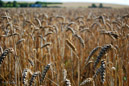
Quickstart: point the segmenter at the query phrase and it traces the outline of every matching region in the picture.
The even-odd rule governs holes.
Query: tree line
[[[39,1],[32,3],[23,2],[19,2],[15,1],[15,0],[11,2],[12,1],[5,2],[1,0],[0,1],[0,7],[30,7],[34,4],[39,4],[43,7],[47,7],[48,4],[61,4],[63,3],[55,2],[39,2]]]
[[[98,7],[97,5],[93,3],[92,5],[87,8],[103,8],[104,7],[102,3],[98,4],[100,5]]]

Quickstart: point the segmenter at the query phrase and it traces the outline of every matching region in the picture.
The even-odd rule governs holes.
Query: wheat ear
[[[93,77],[94,80],[99,73],[100,73],[101,81],[103,84],[105,81],[105,76],[106,64],[105,60],[102,60],[101,63],[100,69],[99,67]]]
[[[69,45],[71,49],[76,52],[77,49],[75,47],[72,43],[73,42],[70,42],[67,38],[66,41],[67,45],[68,43],[68,47]]]
[[[94,68],[96,68],[97,65],[101,59],[112,47],[112,45],[110,44],[106,44],[108,45],[103,46],[100,51],[98,56],[97,57],[97,58],[94,64]]]
[[[27,86],[26,85],[28,84],[28,80],[26,80],[28,73],[30,73],[32,75],[33,74],[31,70],[27,68],[25,69],[24,70],[22,74],[22,79],[23,85]]]
[[[65,68],[63,71],[63,74],[64,78],[63,78],[66,86],[71,86],[71,83],[69,79],[67,79],[67,72]]]
[[[30,80],[29,86],[33,86],[32,85],[34,82],[35,78],[39,75],[40,75],[40,71],[36,71],[38,72],[34,72]]]
[[[41,83],[42,83],[46,75],[46,74],[49,69],[51,64],[48,64],[44,69],[41,74],[40,84]]]
[[[86,83],[93,82],[93,78],[88,78],[84,80],[80,85],[85,85]]]
[[[5,49],[3,52],[0,57],[0,66],[3,62],[3,61],[5,58],[9,53],[14,52],[13,48],[8,48],[9,49]]]

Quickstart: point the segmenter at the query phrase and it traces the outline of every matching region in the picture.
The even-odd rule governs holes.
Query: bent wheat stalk
[[[40,47],[43,48],[49,46],[53,43],[50,42],[48,42],[43,45]]]
[[[78,38],[83,48],[85,47],[85,43],[81,36],[77,34],[73,35]]]
[[[68,45],[69,47],[70,45],[70,48],[74,51],[76,51],[77,50],[73,44],[67,39],[66,42]]]
[[[119,36],[116,34],[110,31],[104,31],[103,33],[103,31],[100,33],[108,35],[112,38],[115,39],[113,38],[118,39]]]
[[[17,45],[21,43],[22,41],[26,41],[25,40],[24,38],[20,39],[16,44]]]
[[[76,33],[74,29],[70,27],[67,27],[66,33],[67,31],[71,31],[74,36],[75,34]]]
[[[93,82],[94,84],[93,78],[88,78],[84,80],[80,85],[85,85],[86,83]]]
[[[98,46],[97,47],[93,49],[90,53],[90,54],[86,60],[85,63],[86,65],[90,59],[97,50],[101,48],[102,47]]]

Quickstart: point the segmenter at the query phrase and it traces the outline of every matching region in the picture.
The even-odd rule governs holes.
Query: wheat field
[[[115,9],[99,9],[77,8],[0,8],[0,86],[129,86],[129,25],[129,8]]]

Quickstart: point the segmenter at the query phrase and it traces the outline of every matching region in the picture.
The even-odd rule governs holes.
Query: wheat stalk
[[[40,47],[43,48],[51,45],[53,43],[49,42],[46,42],[45,44]]]
[[[83,48],[85,47],[85,43],[81,36],[77,34],[73,35],[78,38]]]
[[[119,36],[111,31],[101,31],[102,35],[103,34],[109,35],[111,38],[115,39],[118,39]]]
[[[18,40],[16,44],[17,45],[21,43],[22,41],[26,41],[25,40],[23,37],[22,39]]]
[[[90,59],[94,54],[96,52],[98,52],[96,51],[102,47],[98,46],[92,50],[87,58],[85,62],[86,65]]]
[[[76,52],[77,49],[75,47],[68,39],[66,39],[66,43],[69,45],[72,50]]]
[[[88,78],[84,80],[80,85],[85,85],[86,83],[93,82],[93,78]]]
[[[44,37],[45,37],[53,33],[54,32],[50,32],[46,33]]]
[[[38,18],[34,19],[37,21],[40,27],[41,27],[41,22]]]
[[[67,76],[67,72],[66,69],[63,69],[63,78],[64,82]]]
[[[74,32],[76,31],[72,29],[74,28],[69,27],[68,26],[66,31],[71,31],[74,36],[76,32]]]
[[[29,58],[28,60],[32,67],[33,65],[34,67],[34,63],[33,60]]]

